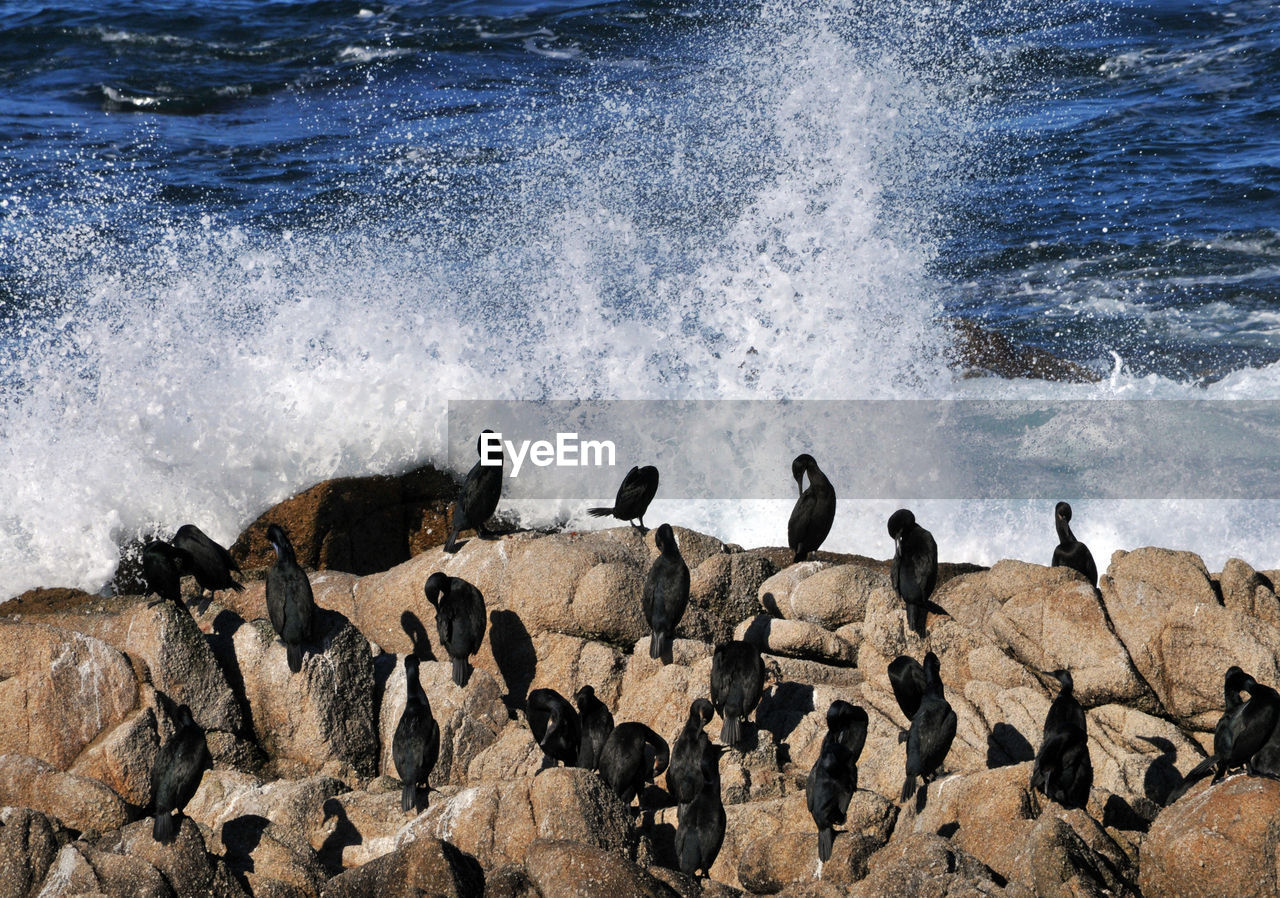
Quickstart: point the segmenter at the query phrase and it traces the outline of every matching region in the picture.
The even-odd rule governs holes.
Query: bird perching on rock
[[[312,638],[313,620],[315,616],[315,603],[309,579],[297,562],[294,550],[283,528],[274,522],[268,528],[267,536],[276,553],[276,561],[268,571],[266,579],[266,604],[270,620],[276,632],[285,644],[289,668],[292,673],[299,673],[302,665],[302,644]]]
[[[718,644],[714,650],[710,679],[711,702],[723,720],[719,741],[733,748],[740,748],[744,740],[743,724],[761,700],[765,676],[765,666],[758,646],[738,639]]]
[[[616,726],[606,742],[600,756],[599,771],[605,782],[626,805],[643,792],[644,786],[666,770],[670,759],[669,747],[665,740],[646,725],[636,722],[626,722]]]
[[[580,727],[580,743],[576,766],[593,771],[598,768],[600,755],[607,740],[614,727],[614,719],[608,708],[595,694],[594,688],[587,684],[578,689],[574,696],[578,711]]]
[[[182,812],[198,790],[204,772],[213,766],[204,730],[195,721],[189,706],[183,705],[177,708],[174,733],[159,749],[152,767],[151,781],[155,798],[155,814],[153,826],[153,838],[160,843],[171,843],[177,835]]]
[[[426,794],[429,790],[429,777],[438,759],[440,744],[440,728],[432,714],[430,703],[420,683],[419,660],[412,652],[404,658],[406,686],[406,704],[393,736],[392,753],[397,773],[402,783],[401,808],[403,813],[418,808],[419,787]]]
[[[1032,800],[1037,791],[1066,808],[1084,808],[1087,804],[1093,780],[1093,771],[1088,747],[1087,722],[1083,708],[1074,695],[1074,680],[1067,670],[1058,670],[1048,674],[1059,683],[1059,693],[1052,703],[1045,720],[1040,750],[1036,756],[1030,784]]]
[[[670,663],[674,635],[688,602],[690,587],[690,573],[680,551],[670,524],[664,523],[655,531],[655,541],[660,553],[651,566],[644,585],[642,597],[642,612],[651,629],[650,657]]]
[[[849,804],[857,786],[858,772],[856,766],[865,743],[869,718],[865,710],[842,700],[836,700],[829,706],[826,717],[828,731],[824,737],[818,757],[810,771],[806,785],[806,804],[819,832],[818,852],[820,861],[824,863],[830,859],[835,837],[834,827],[845,823]]]
[[[496,510],[501,496],[503,472],[503,458],[500,445],[496,449],[485,446],[485,436],[494,432],[486,428],[477,441],[477,453],[480,457],[468,473],[459,491],[454,510],[451,531],[443,550],[449,553],[458,552],[457,537],[463,530],[474,529],[480,538],[486,538],[490,535],[485,525]],[[496,451],[496,464],[486,464],[487,454]]]
[[[154,593],[160,597],[149,605],[149,608],[167,600],[184,609],[181,597],[181,578],[191,570],[191,558],[189,554],[167,542],[157,540],[146,543],[142,551],[143,574],[147,589],[147,594]]]
[[[485,602],[480,590],[462,578],[451,577],[442,572],[434,572],[424,584],[424,595],[435,610],[437,633],[442,645],[452,662],[452,680],[458,687],[466,687],[472,668],[469,658],[478,651],[482,644],[486,628]]]
[[[245,588],[232,577],[232,573],[240,573],[240,568],[226,548],[214,541],[193,524],[186,524],[180,527],[171,541],[172,545],[188,554],[190,561],[189,572],[194,575],[202,593],[209,591],[209,601],[217,591],[227,589],[239,592]]]
[[[526,704],[526,713],[531,732],[544,754],[545,761],[551,762],[546,766],[554,766],[557,761],[567,766],[576,766],[580,748],[581,733],[579,717],[573,706],[556,691],[548,688],[541,688],[529,693]]]
[[[938,573],[938,557],[936,544],[931,533],[918,524],[913,513],[906,509],[898,509],[888,519],[888,532],[895,544],[895,551],[890,570],[890,579],[895,590],[905,603],[907,622],[911,630],[921,637],[925,635],[929,599],[936,585]]]
[[[721,781],[718,764],[725,748],[709,743],[702,752],[699,761],[698,788],[692,799],[677,808],[677,830],[675,838],[676,853],[681,872],[690,877],[708,877],[722,846],[727,819],[721,795]]]
[[[1066,502],[1058,502],[1055,507],[1055,525],[1059,543],[1053,552],[1051,567],[1063,566],[1077,571],[1085,576],[1091,586],[1097,587],[1098,575],[1096,564],[1088,547],[1074,536],[1069,523],[1072,518],[1072,507]]]
[[[906,773],[901,798],[904,802],[916,795],[918,778],[926,785],[935,778],[949,751],[957,731],[957,716],[945,698],[943,686],[940,676],[940,663],[936,654],[928,652],[922,666],[925,673],[926,687],[918,709],[913,717],[907,738]],[[920,803],[924,801],[923,791]]]
[[[796,457],[792,464],[792,474],[800,492],[788,522],[788,545],[794,554],[793,564],[804,560],[812,553],[817,551],[828,535],[833,525],[836,508],[835,490],[827,476],[823,473],[812,456],[806,453]],[[810,485],[805,489],[803,481],[807,474]]]
[[[643,516],[656,493],[659,482],[659,472],[655,466],[634,466],[625,477],[617,493],[614,506],[588,508],[587,513],[594,517],[604,517],[611,516],[630,523],[638,529],[642,535],[648,532],[643,522]]]
[[[692,802],[702,788],[703,778],[703,755],[713,747],[704,729],[714,714],[712,703],[705,698],[697,698],[691,704],[687,720],[676,740],[672,750],[670,763],[666,773],[667,790],[676,802],[679,809]]]

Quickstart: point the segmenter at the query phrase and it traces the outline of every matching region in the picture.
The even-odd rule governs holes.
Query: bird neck
[[[1068,521],[1064,518],[1058,517],[1055,522],[1058,537],[1061,545],[1073,545],[1076,541]]]

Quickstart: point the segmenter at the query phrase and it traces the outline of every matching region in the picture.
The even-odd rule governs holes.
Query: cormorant
[[[732,640],[718,645],[714,652],[710,680],[710,692],[712,704],[723,720],[719,741],[733,747],[739,747],[743,737],[742,724],[759,703],[763,692],[765,668],[759,649],[753,644],[744,641]]]
[[[718,764],[724,750],[722,746],[708,743],[701,754],[698,777],[699,786],[691,801],[678,807],[675,846],[681,872],[689,876],[697,876],[698,871],[707,877],[721,849],[726,827],[726,816],[721,797],[721,784]]]
[[[631,522],[638,520],[638,528],[643,535],[648,532],[643,522],[643,516],[656,493],[659,482],[659,472],[655,466],[634,466],[625,477],[618,491],[613,507],[593,507],[588,509],[588,514],[594,517],[612,516],[620,520]]]
[[[483,641],[486,627],[485,602],[482,594],[475,586],[461,578],[449,576],[442,572],[436,572],[429,577],[424,586],[425,597],[435,610],[437,631],[441,644],[452,661],[452,679],[457,686],[465,687],[471,674],[470,656],[478,651]]]
[[[674,633],[687,605],[690,586],[689,570],[682,557],[670,525],[664,522],[656,529],[655,542],[661,553],[654,561],[648,573],[643,591],[642,610],[645,618],[651,626],[650,657],[669,659]]]
[[[905,601],[908,625],[920,636],[925,635],[929,599],[936,585],[938,571],[937,550],[936,544],[930,532],[917,524],[913,513],[905,508],[892,513],[888,521],[888,532],[895,542],[895,552],[890,571],[890,578],[894,588]]]
[[[1067,670],[1058,670],[1051,673],[1060,685],[1060,690],[1050,707],[1044,725],[1041,747],[1036,756],[1031,781],[1031,790],[1039,792],[1066,808],[1084,808],[1087,804],[1093,779],[1093,770],[1088,749],[1087,723],[1084,711],[1074,694],[1073,678]]]
[[[897,703],[909,724],[918,709],[926,687],[926,679],[924,670],[920,663],[910,656],[903,655],[894,659],[888,666],[888,674],[893,692]],[[901,733],[900,742],[906,739],[906,730]]]
[[[529,693],[526,705],[526,712],[531,731],[547,759],[552,761],[551,767],[558,761],[568,766],[575,766],[579,755],[581,735],[578,715],[571,704],[553,689],[537,689]]]
[[[901,797],[904,802],[915,795],[917,776],[926,785],[936,777],[936,773],[943,763],[954,739],[957,727],[956,714],[944,697],[943,684],[939,675],[940,666],[939,659],[932,651],[925,656],[923,667],[926,679],[926,687],[919,708],[913,717],[907,740],[906,773]]]
[[[703,754],[713,746],[704,729],[713,717],[712,703],[704,698],[698,698],[691,703],[687,721],[676,740],[672,750],[670,764],[666,773],[667,790],[681,808],[694,800],[702,786],[702,776]]]
[[[788,523],[788,546],[794,553],[794,563],[804,560],[811,553],[817,551],[831,530],[836,510],[836,498],[834,488],[813,457],[806,453],[796,457],[792,464],[792,473],[800,492]],[[803,478],[807,474],[809,478],[809,488],[803,488]]]
[[[487,538],[489,534],[484,525],[493,514],[500,500],[502,488],[503,467],[501,463],[494,465],[485,465],[482,458],[469,471],[459,492],[454,512],[452,529],[443,550],[450,553],[458,551],[456,540],[461,531],[474,528],[480,538]],[[477,442],[477,454],[482,455],[483,435],[494,432],[486,428]]]
[[[1082,573],[1093,587],[1097,585],[1098,574],[1096,564],[1091,553],[1085,544],[1076,539],[1069,525],[1072,515],[1071,506],[1066,502],[1058,502],[1055,507],[1055,524],[1059,542],[1053,553],[1051,567],[1064,566]]]
[[[825,862],[830,858],[835,838],[834,827],[846,821],[848,806],[857,787],[857,761],[865,742],[867,716],[864,710],[837,699],[829,708],[827,714],[828,731],[824,738],[819,755],[807,778],[806,791],[807,807],[819,831],[818,853],[820,861]]]
[[[313,594],[307,575],[297,563],[293,548],[283,528],[273,523],[268,528],[267,537],[275,549],[277,560],[269,570],[266,579],[266,605],[272,625],[286,646],[289,669],[294,673],[300,672],[302,663],[302,644],[311,639],[312,625],[315,609]]]
[[[188,553],[191,559],[189,570],[195,577],[202,591],[208,590],[211,595],[221,589],[231,589],[238,592],[243,590],[243,586],[231,577],[232,572],[240,573],[240,568],[227,549],[214,541],[193,524],[186,524],[179,528],[171,541],[172,545]]]
[[[143,576],[147,586],[147,593],[155,593],[160,597],[151,606],[165,600],[171,601],[180,607],[184,607],[181,598],[181,578],[191,567],[190,555],[183,550],[163,541],[150,541],[143,546],[142,555]]]
[[[416,655],[409,653],[404,660],[407,697],[406,704],[393,736],[392,754],[397,773],[402,783],[401,807],[404,812],[417,807],[418,790],[421,785],[425,795],[429,791],[429,777],[438,759],[440,744],[440,729],[432,714],[428,698],[420,683],[419,668],[420,663]]]
[[[1224,679],[1225,711],[1215,728],[1214,752],[1187,774],[1181,786],[1169,798],[1174,801],[1194,783],[1214,772],[1214,783],[1224,778],[1231,769],[1247,764],[1249,771],[1271,775],[1274,754],[1270,751],[1256,758],[1269,743],[1280,721],[1280,695],[1273,689],[1259,683],[1236,665],[1227,670]],[[1240,698],[1241,691],[1250,694],[1247,701]]]
[[[194,721],[190,708],[185,704],[177,708],[174,733],[160,748],[153,764],[151,778],[155,799],[155,814],[152,837],[158,842],[169,843],[176,837],[182,812],[198,789],[204,772],[212,767],[212,759],[203,729]]]
[[[574,698],[577,705],[581,732],[580,744],[577,759],[577,766],[594,771],[598,766],[599,758],[605,743],[614,726],[614,719],[607,706],[596,697],[593,686],[584,685],[575,694]]]
[[[599,771],[606,784],[628,805],[643,789],[645,785],[667,769],[670,756],[667,742],[646,725],[635,722],[625,722],[615,727],[605,744],[600,756]],[[647,748],[652,749],[655,757],[651,765],[647,757]]]

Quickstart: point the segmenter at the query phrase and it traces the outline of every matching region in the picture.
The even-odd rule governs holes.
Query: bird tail
[[[907,775],[904,781],[900,800],[904,802],[910,799],[915,795],[917,788],[917,779],[915,775]]]
[[[614,507],[593,507],[586,510],[588,514],[593,517],[603,517],[612,516],[614,513]]]
[[[907,621],[910,628],[919,636],[924,637],[926,633],[927,607],[923,604],[908,603],[906,607]]]
[[[176,819],[171,812],[165,812],[155,814],[153,829],[153,837],[157,842],[166,843],[170,842],[176,837],[178,828]]]
[[[741,738],[741,718],[736,715],[727,715],[724,719],[720,734],[720,741],[724,744],[734,747],[736,747]]]
[[[796,549],[793,560],[793,563],[800,563],[808,553],[803,547]]]
[[[691,877],[696,876],[696,872],[702,862],[700,841],[696,832],[678,834],[678,840],[679,866],[681,873]]]
[[[460,687],[466,687],[471,671],[471,667],[467,657],[456,657],[452,659],[452,678],[454,683]]]
[[[302,649],[300,645],[296,644],[286,644],[288,666],[291,672],[296,674],[301,671],[302,661]]]
[[[458,521],[456,521],[451,529],[450,534],[443,547],[445,552],[452,554],[458,551],[456,541],[461,529]]]
[[[824,863],[830,859],[833,849],[835,837],[835,832],[833,828],[829,826],[819,830],[818,849],[819,860]]]
[[[654,630],[651,635],[650,650],[650,657],[653,659],[659,659],[663,657],[671,651],[671,637],[667,634]]]
[[[401,807],[403,812],[407,812],[416,807],[417,797],[417,784],[412,782],[405,782],[402,788]]]
[[[1165,800],[1165,806],[1172,804],[1180,798],[1197,782],[1215,773],[1218,762],[1217,754],[1212,754],[1185,775],[1181,784],[1174,789]]]
[[[244,588],[243,584],[233,580],[229,580],[229,588],[237,592],[242,592]]]

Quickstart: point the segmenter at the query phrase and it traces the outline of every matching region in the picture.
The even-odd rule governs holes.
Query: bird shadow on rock
[[[772,733],[779,747],[806,716],[814,711],[814,689],[812,685],[781,680],[766,690],[756,710],[757,725]],[[755,727],[744,727],[749,741],[757,741]]]
[[[323,803],[324,820],[335,819],[334,829],[326,837],[318,851],[320,861],[330,875],[336,875],[343,872],[343,851],[346,847],[357,846],[362,843],[363,837],[347,815],[341,802],[334,798],[330,798]]]
[[[225,859],[232,872],[241,875],[255,871],[252,853],[258,846],[265,830],[271,823],[268,819],[259,815],[246,815],[224,822],[221,833],[221,840],[226,849]]]
[[[403,632],[409,637],[412,647],[411,652],[421,661],[436,661],[425,626],[417,615],[412,610],[405,610],[401,616],[400,621]]]
[[[1029,740],[1014,727],[1006,722],[997,722],[987,737],[987,757],[986,761],[988,770],[1034,760],[1035,752]]]
[[[235,634],[246,622],[237,614],[228,610],[222,610],[215,616],[209,633],[204,636],[234,696],[246,727],[251,727],[252,715],[246,693],[244,679],[234,643]]]
[[[1167,805],[1171,795],[1182,785],[1183,777],[1176,767],[1177,751],[1176,746],[1167,738],[1141,736],[1140,738],[1150,744],[1161,752],[1148,767],[1144,775],[1143,788],[1145,797],[1161,806]]]
[[[509,610],[495,610],[490,612],[489,641],[494,658],[507,689],[503,699],[511,719],[515,719],[517,711],[525,708],[529,688],[535,677],[537,666],[537,655],[530,635],[518,614]]]
[[[381,710],[385,695],[387,684],[397,667],[397,655],[383,650],[372,661],[374,683],[373,696],[373,719],[376,721],[380,720]]]

